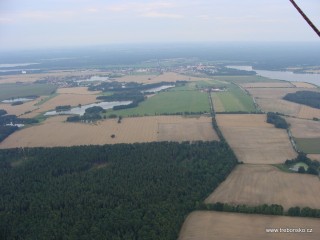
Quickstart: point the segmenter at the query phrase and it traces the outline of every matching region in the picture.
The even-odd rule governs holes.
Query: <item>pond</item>
[[[22,102],[26,102],[34,100],[34,98],[15,98],[11,99],[3,100],[2,103],[9,103]]]
[[[140,91],[143,93],[147,93],[146,92],[150,93],[154,93],[167,89],[175,87],[175,85],[165,85],[158,87],[149,89],[144,91]]]
[[[80,116],[84,115],[86,109],[90,108],[91,107],[97,106],[101,107],[106,110],[108,109],[112,109],[115,106],[124,105],[128,105],[132,103],[132,101],[116,101],[112,102],[103,102],[86,105],[84,105],[80,107],[75,107],[70,110],[64,111],[58,111],[60,112],[55,111],[51,111],[47,112],[44,114],[45,116],[64,115],[80,115]]]

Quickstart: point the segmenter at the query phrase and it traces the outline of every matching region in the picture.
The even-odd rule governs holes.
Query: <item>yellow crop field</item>
[[[318,240],[320,233],[320,219],[276,216],[268,216],[232,213],[226,213],[207,211],[195,211],[188,216],[180,232],[179,240],[258,240],[314,240]],[[286,228],[293,229],[304,229],[306,232],[287,233],[283,232]],[[271,233],[269,229],[278,229],[277,233]]]
[[[64,122],[67,116],[58,116],[49,118],[41,124],[18,131],[11,135],[0,143],[0,148],[29,147],[35,147],[39,146],[46,147],[63,146],[86,145],[95,145],[123,143],[148,142],[161,141],[185,141],[208,140],[217,140],[218,138],[211,125],[211,118],[207,117],[197,117],[163,116],[135,118],[124,118],[121,123],[117,123],[117,119],[110,119],[98,122],[96,124],[82,123],[72,123]],[[110,136],[114,134],[114,139]]]
[[[273,166],[263,165],[245,165],[239,165],[229,176],[205,201],[207,203],[214,203],[219,202],[228,203],[233,205],[244,204],[251,206],[256,206],[264,204],[278,204],[283,206],[285,210],[291,207],[297,206],[302,207],[320,208],[320,184],[318,176],[306,175],[308,174],[303,175],[296,173],[289,173],[283,172]]]
[[[216,116],[218,125],[227,141],[236,154],[237,158],[245,163],[267,164],[282,163],[287,159],[291,159],[296,157],[296,154],[289,140],[286,130],[274,128],[274,125],[266,123],[266,115],[262,114],[219,114]]]

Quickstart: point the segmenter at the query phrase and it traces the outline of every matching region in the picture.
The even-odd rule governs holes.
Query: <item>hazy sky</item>
[[[97,45],[113,43],[170,42],[188,42],[241,41],[320,41],[317,36],[293,7],[289,0],[191,0],[103,0],[0,0],[0,49],[8,49],[92,45]],[[296,1],[318,27],[320,27],[320,0],[298,0]]]

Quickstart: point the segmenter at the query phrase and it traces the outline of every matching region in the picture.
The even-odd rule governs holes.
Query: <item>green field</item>
[[[56,89],[57,87],[53,85],[45,84],[1,84],[0,87],[0,101],[12,98],[24,97],[31,96],[44,96],[52,94]]]
[[[295,138],[295,141],[297,145],[299,150],[305,152],[303,153],[312,154],[320,154],[320,138]]]
[[[257,112],[254,103],[252,99],[248,94],[238,87],[234,85],[230,85],[225,92],[218,92],[212,93],[212,97],[214,106],[216,112]]]
[[[108,111],[107,115],[111,114],[115,114],[119,116],[137,116],[152,115],[171,114],[189,112],[210,112],[210,107],[209,103],[208,94],[197,91],[168,91],[166,92],[161,92],[141,103],[140,103],[138,107],[134,108],[115,111]]]

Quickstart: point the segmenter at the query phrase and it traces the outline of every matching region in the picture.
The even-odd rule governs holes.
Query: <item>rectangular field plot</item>
[[[286,120],[290,125],[290,129],[292,133],[293,137],[298,138],[320,138],[320,122],[318,121],[303,119],[302,119],[287,117]]]
[[[303,153],[312,154],[320,154],[320,138],[295,138],[295,141],[299,150],[305,152]]]
[[[282,82],[264,82],[246,83],[242,83],[241,86],[245,88],[288,88],[295,87],[292,83],[284,81]]]
[[[219,140],[211,125],[211,118],[207,117],[198,117],[164,116],[148,117],[126,118],[122,119],[121,123],[117,123],[117,119],[110,119],[98,122],[96,124],[74,123],[64,122],[66,117],[59,116],[49,118],[41,124],[20,130],[11,135],[0,143],[0,148],[29,147],[44,147],[65,146],[88,145],[97,145],[123,143],[148,142],[165,141],[176,141]]]
[[[274,166],[262,165],[239,165],[229,176],[205,201],[207,203],[214,203],[219,202],[233,204],[231,205],[245,204],[251,206],[256,206],[264,204],[278,204],[283,206],[285,210],[291,207],[299,206],[300,207],[320,208],[320,183],[318,177],[306,174],[290,173],[283,172]]]
[[[239,161],[243,161],[245,163],[268,164],[283,163],[285,160],[295,158],[296,154],[292,146],[286,131],[282,129],[276,129],[273,125],[266,123],[266,115],[262,114],[217,114],[216,116],[218,125],[227,141],[235,153]]]
[[[184,141],[195,141],[193,140],[209,141],[218,140],[218,136],[216,134],[212,129],[212,123],[210,118],[203,118],[195,121],[191,121],[183,123],[179,122],[173,123],[159,123],[159,130],[158,141],[175,141],[179,142]]]
[[[152,115],[171,114],[189,112],[199,113],[200,112],[205,112],[209,113],[210,111],[209,98],[207,93],[203,93],[199,91],[169,91],[167,92],[161,92],[139,104],[139,106],[135,108],[128,109],[108,112],[108,114],[113,113],[119,116],[137,116]]]
[[[256,112],[256,109],[252,98],[242,90],[239,88],[234,86],[229,88],[224,92],[216,92],[212,93],[212,96],[214,108],[216,112]]]
[[[187,218],[180,232],[179,240],[272,240],[318,240],[320,232],[320,219],[305,218],[277,216],[252,215],[248,214],[227,213],[204,211],[197,211],[190,214]],[[280,232],[279,228],[284,229],[288,228],[293,229],[303,228],[306,232],[304,233],[288,233]],[[278,233],[271,233],[266,229],[278,229]],[[312,230],[312,233],[307,233],[307,229]]]

